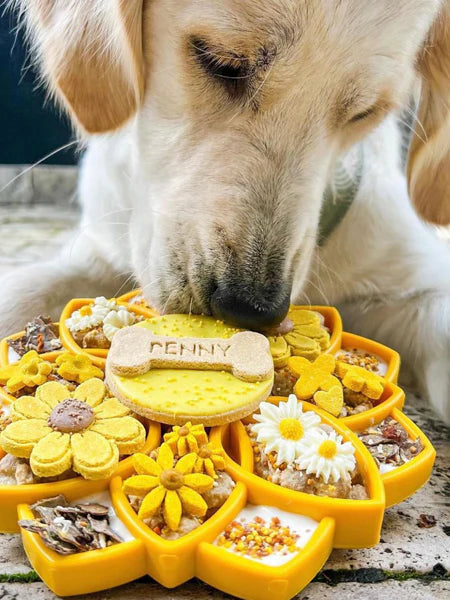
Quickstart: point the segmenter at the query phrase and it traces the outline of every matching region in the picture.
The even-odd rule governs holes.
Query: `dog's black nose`
[[[267,301],[263,298],[261,302],[247,300],[233,292],[224,289],[218,288],[211,297],[211,307],[213,315],[231,324],[241,328],[256,330],[264,330],[277,325],[283,320],[289,310],[290,300],[290,291],[282,296],[276,301],[272,303]]]

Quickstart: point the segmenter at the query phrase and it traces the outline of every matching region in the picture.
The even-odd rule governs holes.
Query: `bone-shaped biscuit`
[[[170,337],[154,335],[148,329],[138,326],[124,327],[114,335],[107,360],[107,369],[115,375],[130,377],[143,374],[154,368],[169,368],[229,371],[236,377],[245,381],[252,382],[265,380],[273,374],[273,363],[267,338],[260,334],[248,331],[236,333],[228,339],[218,338]]]

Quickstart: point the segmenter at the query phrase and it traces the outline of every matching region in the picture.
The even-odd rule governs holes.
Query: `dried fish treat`
[[[391,417],[388,417],[377,425],[358,433],[358,437],[362,441],[369,451],[377,464],[381,473],[386,473],[406,463],[422,451],[423,447],[419,438],[414,440],[410,439],[407,432],[401,424]]]
[[[52,508],[69,506],[66,499],[64,495],[59,495],[54,497],[41,500],[39,500],[29,507],[33,510],[37,510],[36,509],[43,506]]]
[[[8,346],[11,348],[21,357],[29,351],[34,350],[39,354],[56,351],[62,348],[62,344],[59,338],[59,334],[57,326],[53,324],[50,317],[39,315],[26,324],[25,328],[25,332],[21,337],[7,340]]]
[[[122,538],[110,527],[109,512],[109,507],[96,503],[84,503],[69,505],[66,498],[61,495],[57,497],[41,500],[30,506],[37,518],[30,520],[19,520],[19,526],[40,536],[44,544],[56,552],[64,555],[104,548],[116,543],[122,543]]]

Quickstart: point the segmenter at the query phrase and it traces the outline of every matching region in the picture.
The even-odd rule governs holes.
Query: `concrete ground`
[[[430,482],[412,498],[386,511],[381,541],[377,547],[365,550],[335,550],[322,571],[308,587],[298,596],[298,600],[364,599],[429,600],[450,598],[450,434],[450,430],[433,415],[424,400],[408,390],[405,411],[429,436],[437,451],[436,465]],[[53,169],[39,168],[21,177],[2,192],[3,187],[20,169],[2,167],[0,174],[0,275],[10,269],[56,250],[76,222],[78,213],[75,203],[66,201],[73,197],[75,174],[71,168]],[[0,600],[49,600],[55,597],[32,570],[22,549],[19,535],[0,535]],[[166,590],[148,578],[110,591],[88,596],[93,600],[138,600],[149,597],[158,600],[224,600],[230,597],[194,580],[174,590]],[[418,522],[421,514],[432,515],[437,521],[432,528],[420,528]]]

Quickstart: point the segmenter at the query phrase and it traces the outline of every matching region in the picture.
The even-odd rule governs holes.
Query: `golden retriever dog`
[[[22,15],[41,73],[52,94],[70,115],[86,148],[80,171],[79,197],[83,210],[80,226],[70,243],[53,259],[15,272],[3,280],[0,313],[3,334],[22,327],[26,319],[41,311],[57,316],[62,304],[73,296],[114,295],[129,276],[142,285],[148,301],[162,311],[206,313],[232,320],[244,327],[263,329],[283,320],[289,303],[329,303],[341,308],[346,328],[379,340],[397,349],[411,366],[436,410],[450,421],[450,251],[426,222],[450,223],[450,8],[448,0],[20,0],[15,2]]]

